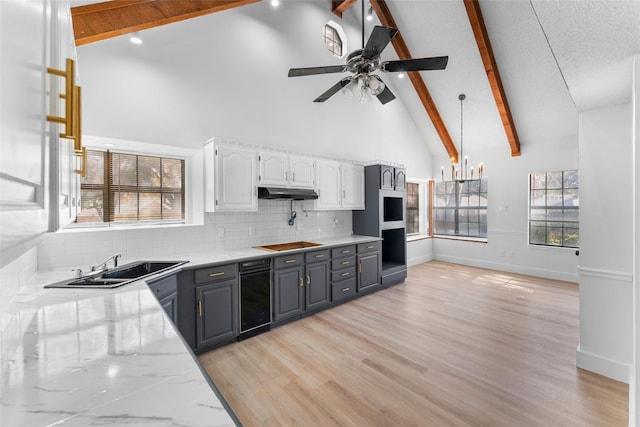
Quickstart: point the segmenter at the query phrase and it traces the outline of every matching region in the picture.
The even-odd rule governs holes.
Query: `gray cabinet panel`
[[[209,346],[235,338],[238,334],[238,319],[237,312],[238,302],[237,295],[238,287],[236,279],[205,285],[195,287],[197,305],[196,322],[196,346],[198,349]]]
[[[339,301],[346,298],[350,297],[356,294],[356,277],[341,281],[337,283],[332,284],[332,301]]]
[[[303,270],[301,266],[287,269],[279,270],[274,271],[273,290],[273,295],[274,299],[273,303],[274,317],[274,321],[280,321],[301,314],[303,310],[303,295],[304,291]]]
[[[358,276],[358,292],[368,289],[373,288],[380,285],[380,252],[371,252],[373,253],[359,254],[358,258],[359,271]]]
[[[328,260],[324,262],[314,263],[306,266],[306,304],[305,308],[308,310],[317,308],[330,303],[329,273],[329,265]]]
[[[178,317],[177,312],[177,294],[178,293],[174,292],[166,296],[159,300],[160,303],[163,308],[172,321],[173,321],[175,325]]]

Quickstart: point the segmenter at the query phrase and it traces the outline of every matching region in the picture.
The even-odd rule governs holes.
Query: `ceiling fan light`
[[[373,101],[373,99],[371,91],[368,86],[363,86],[361,93],[360,102],[363,103],[368,103]]]
[[[368,84],[369,89],[370,87],[371,93],[372,95],[376,96],[383,92],[385,88],[385,84],[384,83],[378,76],[374,75],[369,77]]]
[[[345,97],[349,99],[353,99],[355,96],[355,92],[357,88],[358,84],[358,80],[357,78],[353,78],[350,82],[341,89],[341,91]]]

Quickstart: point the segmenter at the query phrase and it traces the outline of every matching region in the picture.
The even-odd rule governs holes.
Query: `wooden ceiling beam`
[[[458,163],[458,152],[452,139],[447,129],[420,73],[421,72],[413,71],[407,73],[422,103],[452,162]],[[385,1],[386,0],[371,0],[370,3],[378,18],[383,26],[392,27],[399,30],[391,42],[400,60],[412,59],[411,54],[393,17]]]
[[[506,95],[486,28],[478,0],[463,0],[474,35],[485,69],[496,104],[511,150],[512,157],[521,155],[520,148],[520,144]]]
[[[355,4],[357,0],[333,0],[331,1],[332,7],[332,12],[339,17],[342,18],[342,14],[353,5]]]
[[[257,2],[262,0],[114,0],[71,8],[75,39],[78,46],[150,28],[221,11]]]

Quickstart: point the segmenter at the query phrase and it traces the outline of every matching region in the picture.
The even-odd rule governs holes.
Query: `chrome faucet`
[[[116,253],[118,254],[113,255],[108,258],[103,262],[99,264],[90,266],[90,270],[93,272],[98,271],[102,271],[107,270],[107,263],[112,260],[113,260],[114,264],[114,268],[118,266],[118,259],[123,255],[120,253]]]

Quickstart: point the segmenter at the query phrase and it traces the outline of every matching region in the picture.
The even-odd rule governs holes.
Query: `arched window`
[[[343,57],[346,50],[346,36],[341,26],[333,21],[329,21],[324,27],[323,35],[325,44],[327,48],[331,54],[339,58]]]

